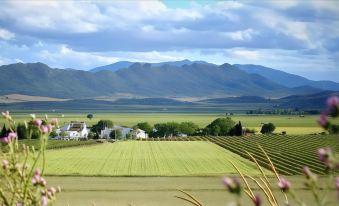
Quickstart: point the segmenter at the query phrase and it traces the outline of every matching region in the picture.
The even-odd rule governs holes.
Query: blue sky
[[[202,60],[218,64],[226,63],[237,64],[258,64],[300,75],[316,80],[325,79],[339,81],[339,1],[332,0],[326,1],[307,1],[285,0],[263,1],[170,1],[149,1],[2,1],[0,9],[0,65],[18,62],[43,62],[53,67],[81,69],[85,70],[123,60],[149,62],[172,61],[185,59],[196,60]]]

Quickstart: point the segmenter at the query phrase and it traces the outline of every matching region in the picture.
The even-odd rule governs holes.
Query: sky
[[[258,64],[296,74],[315,80],[331,80],[339,82],[339,0],[281,0],[215,1],[211,0],[187,1],[166,0],[162,1],[106,1],[28,1],[2,0],[0,8],[0,65],[21,62],[25,63],[34,62],[42,62],[52,67],[81,69],[85,70],[123,60],[145,62],[177,61],[185,59],[194,60],[201,60],[217,64],[229,63],[234,64]]]

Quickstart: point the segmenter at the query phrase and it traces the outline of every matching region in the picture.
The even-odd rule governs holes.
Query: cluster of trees
[[[304,111],[302,111],[296,108],[294,109],[278,109],[268,110],[264,110],[260,108],[259,109],[246,111],[246,114],[259,114],[276,115],[300,115],[309,114],[308,112]]]
[[[203,129],[203,133],[204,135],[223,136],[242,136],[244,133],[242,125],[240,121],[236,124],[230,117],[225,117],[227,118],[218,118],[212,122]]]
[[[199,126],[192,122],[182,122],[180,123],[174,122],[158,123],[153,126],[155,127],[152,127],[149,123],[145,122],[141,122],[134,126],[134,128],[138,128],[144,130],[151,137],[161,137],[176,136],[180,134],[185,134],[189,136],[198,134],[199,132]]]
[[[91,129],[89,135],[88,133],[88,138],[92,139],[92,138],[96,139],[100,137],[99,136],[101,132],[101,130],[105,129],[106,128],[112,128],[114,124],[111,120],[101,120],[96,123],[98,124],[94,124]]]
[[[225,118],[218,118],[212,122],[204,128],[199,128],[199,126],[192,122],[183,122],[179,123],[175,122],[157,123],[153,127],[147,122],[138,123],[135,127],[143,130],[147,132],[150,137],[160,137],[177,136],[181,134],[185,134],[189,136],[200,135],[224,136],[242,136],[244,133],[242,125],[240,121],[236,124],[229,116]],[[256,131],[250,130],[245,131],[253,133]]]

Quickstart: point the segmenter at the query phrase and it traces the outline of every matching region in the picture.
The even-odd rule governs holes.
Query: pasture
[[[86,118],[87,113],[70,113],[72,112],[60,113],[48,113],[49,118],[58,118],[61,125],[68,122],[77,120],[86,122],[90,126],[103,119],[112,120],[115,124],[127,126],[131,127],[140,122],[148,122],[152,124],[173,121],[178,122],[191,121],[195,123],[200,127],[204,127],[217,118],[221,117],[225,117],[225,114],[219,113],[108,113],[100,113],[93,112],[94,118],[90,120]],[[319,115],[307,115],[304,117],[300,117],[297,115],[234,115],[230,117],[236,122],[241,121],[243,126],[254,128],[259,132],[261,127],[261,123],[271,122],[276,125],[276,132],[280,133],[285,130],[289,134],[307,134],[318,133],[324,131],[317,125],[316,121]],[[28,112],[21,112],[19,113],[12,113],[13,118],[18,122],[22,122],[30,119]],[[36,113],[38,117],[43,118],[45,113],[40,111]],[[4,123],[4,119],[0,118],[0,125]]]
[[[241,157],[210,142],[196,141],[193,142],[185,141],[124,141],[115,143],[108,143],[87,147],[66,148],[61,150],[48,150],[46,155],[47,159],[46,170],[46,174],[51,175],[68,175],[91,176],[209,176],[229,174],[236,174],[235,170],[228,160],[232,160],[246,174],[253,175],[260,174],[253,163]]]

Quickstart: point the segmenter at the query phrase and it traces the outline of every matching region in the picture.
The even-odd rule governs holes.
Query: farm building
[[[59,139],[72,140],[82,140],[87,139],[88,135],[88,131],[87,126],[85,122],[73,121],[71,121],[71,123],[65,125],[61,128],[56,131],[58,133],[58,137]]]
[[[103,138],[107,139],[111,139],[111,133],[114,132],[119,131],[121,136],[120,137],[121,139],[125,139],[129,136],[132,138],[140,139],[144,139],[148,138],[148,134],[144,131],[140,129],[136,129],[134,130],[131,128],[130,128],[116,125],[111,128],[106,128],[103,130],[101,130],[100,137]],[[115,133],[113,136],[115,136],[117,134]],[[112,138],[115,139],[114,137]]]
[[[129,133],[133,130],[132,128],[124,127],[116,125],[115,125],[111,128],[106,128],[103,130],[101,130],[100,137],[103,138],[108,139],[112,138],[110,136],[111,132],[119,130],[121,133],[121,138],[126,139]]]
[[[148,138],[148,134],[143,130],[139,129],[136,129],[132,131],[131,134],[133,138],[140,139],[146,139]]]

